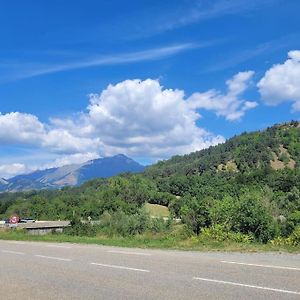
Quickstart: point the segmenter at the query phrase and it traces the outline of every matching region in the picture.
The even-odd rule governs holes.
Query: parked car
[[[31,218],[22,218],[20,221],[20,223],[32,223],[36,221],[35,219]]]

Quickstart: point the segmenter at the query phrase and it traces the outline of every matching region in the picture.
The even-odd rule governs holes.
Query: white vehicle
[[[37,220],[30,218],[22,218],[20,221],[20,223],[33,223]]]

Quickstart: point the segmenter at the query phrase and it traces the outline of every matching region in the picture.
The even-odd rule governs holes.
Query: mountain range
[[[105,178],[127,172],[135,173],[143,171],[145,167],[128,157],[120,153],[119,155],[91,160],[81,164],[66,165],[61,167],[35,171],[29,174],[19,175],[9,179],[0,178],[0,192],[15,191],[20,191],[38,189],[56,189],[68,186],[74,186],[79,185],[91,179],[98,178]]]

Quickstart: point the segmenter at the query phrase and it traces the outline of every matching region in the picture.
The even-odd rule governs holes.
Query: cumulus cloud
[[[110,85],[99,95],[94,94],[90,95],[90,104],[88,108],[87,122],[93,136],[101,136],[101,140],[106,146],[107,152],[124,152],[130,155],[137,156],[148,156],[157,158],[166,157],[176,153],[186,153],[193,150],[201,149],[209,145],[216,144],[224,140],[222,137],[213,135],[197,126],[196,121],[200,116],[195,110],[190,108],[184,97],[184,93],[182,90],[164,89],[157,80],[148,79],[143,81],[138,80],[126,80],[115,85]]]
[[[97,139],[91,139],[87,137],[79,137],[71,133],[67,129],[56,127],[52,127],[46,124],[41,123],[37,117],[31,114],[16,112],[4,114],[0,114],[0,143],[3,145],[12,145],[17,144],[40,147],[46,148],[55,153],[69,153],[84,152],[95,149],[98,147]]]
[[[264,76],[257,85],[262,98],[267,105],[275,106],[281,103],[289,101],[294,103],[292,106],[294,111],[300,111],[300,50],[297,50],[288,52],[288,59],[282,64],[277,64],[273,66],[266,72]]]
[[[24,164],[18,163],[14,163],[12,164],[6,164],[0,165],[0,177],[5,179],[10,178],[16,175],[21,174],[27,173],[33,170],[29,168]]]
[[[227,82],[228,90],[226,94],[213,90],[203,93],[196,93],[187,99],[183,90],[164,88],[158,80],[149,79],[143,80],[126,80],[114,85],[110,84],[99,94],[89,94],[89,104],[86,111],[65,119],[50,119],[48,123],[43,123],[35,115],[17,112],[0,115],[0,143],[8,145],[25,145],[46,153],[52,153],[55,157],[53,161],[35,162],[35,168],[56,167],[68,164],[79,163],[102,156],[108,156],[123,153],[137,159],[142,158],[151,161],[169,157],[175,154],[184,154],[224,142],[224,138],[199,127],[197,123],[200,118],[199,109],[210,109],[229,120],[235,120],[243,116],[245,111],[256,106],[256,102],[245,101],[239,97],[247,88],[253,72],[240,72]],[[23,173],[27,167],[16,166],[12,174]],[[0,174],[8,174],[10,166],[3,165]]]
[[[203,93],[195,93],[191,95],[188,100],[188,104],[191,109],[204,109],[213,111],[219,116],[225,117],[226,120],[232,121],[237,120],[244,116],[244,115],[247,110],[255,108],[258,105],[257,102],[243,100],[240,96],[247,90],[250,81],[254,74],[254,71],[247,71],[245,72],[240,72],[230,79],[226,81],[226,83],[228,90],[226,94],[214,89],[208,91]]]
[[[0,114],[0,138],[1,144],[19,144],[17,143],[39,145],[42,141],[45,134],[45,130],[44,125],[40,122],[36,116],[29,114],[16,112],[12,112],[7,114]]]
[[[83,137],[77,136],[71,133],[65,129],[60,128],[57,128],[50,130],[45,135],[42,142],[42,146],[46,148],[50,149],[54,152],[59,153],[72,153],[83,152],[87,151],[96,150],[99,144],[97,139],[93,139],[88,137]]]

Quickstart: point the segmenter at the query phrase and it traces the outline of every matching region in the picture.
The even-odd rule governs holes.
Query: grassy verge
[[[41,236],[28,235],[28,234],[20,230],[16,231],[0,231],[0,239],[5,240],[33,241],[46,242],[64,242],[90,244],[94,244],[111,246],[144,248],[165,249],[187,250],[202,251],[219,251],[252,252],[264,252],[268,251],[275,252],[279,252],[300,253],[300,247],[290,246],[278,246],[270,244],[248,243],[237,243],[230,241],[224,241],[220,242],[209,240],[201,243],[196,237],[183,238],[160,234],[155,235],[153,234],[146,234],[129,237],[122,237],[116,236],[110,237],[99,235],[92,237],[73,236],[62,234],[49,234]]]

